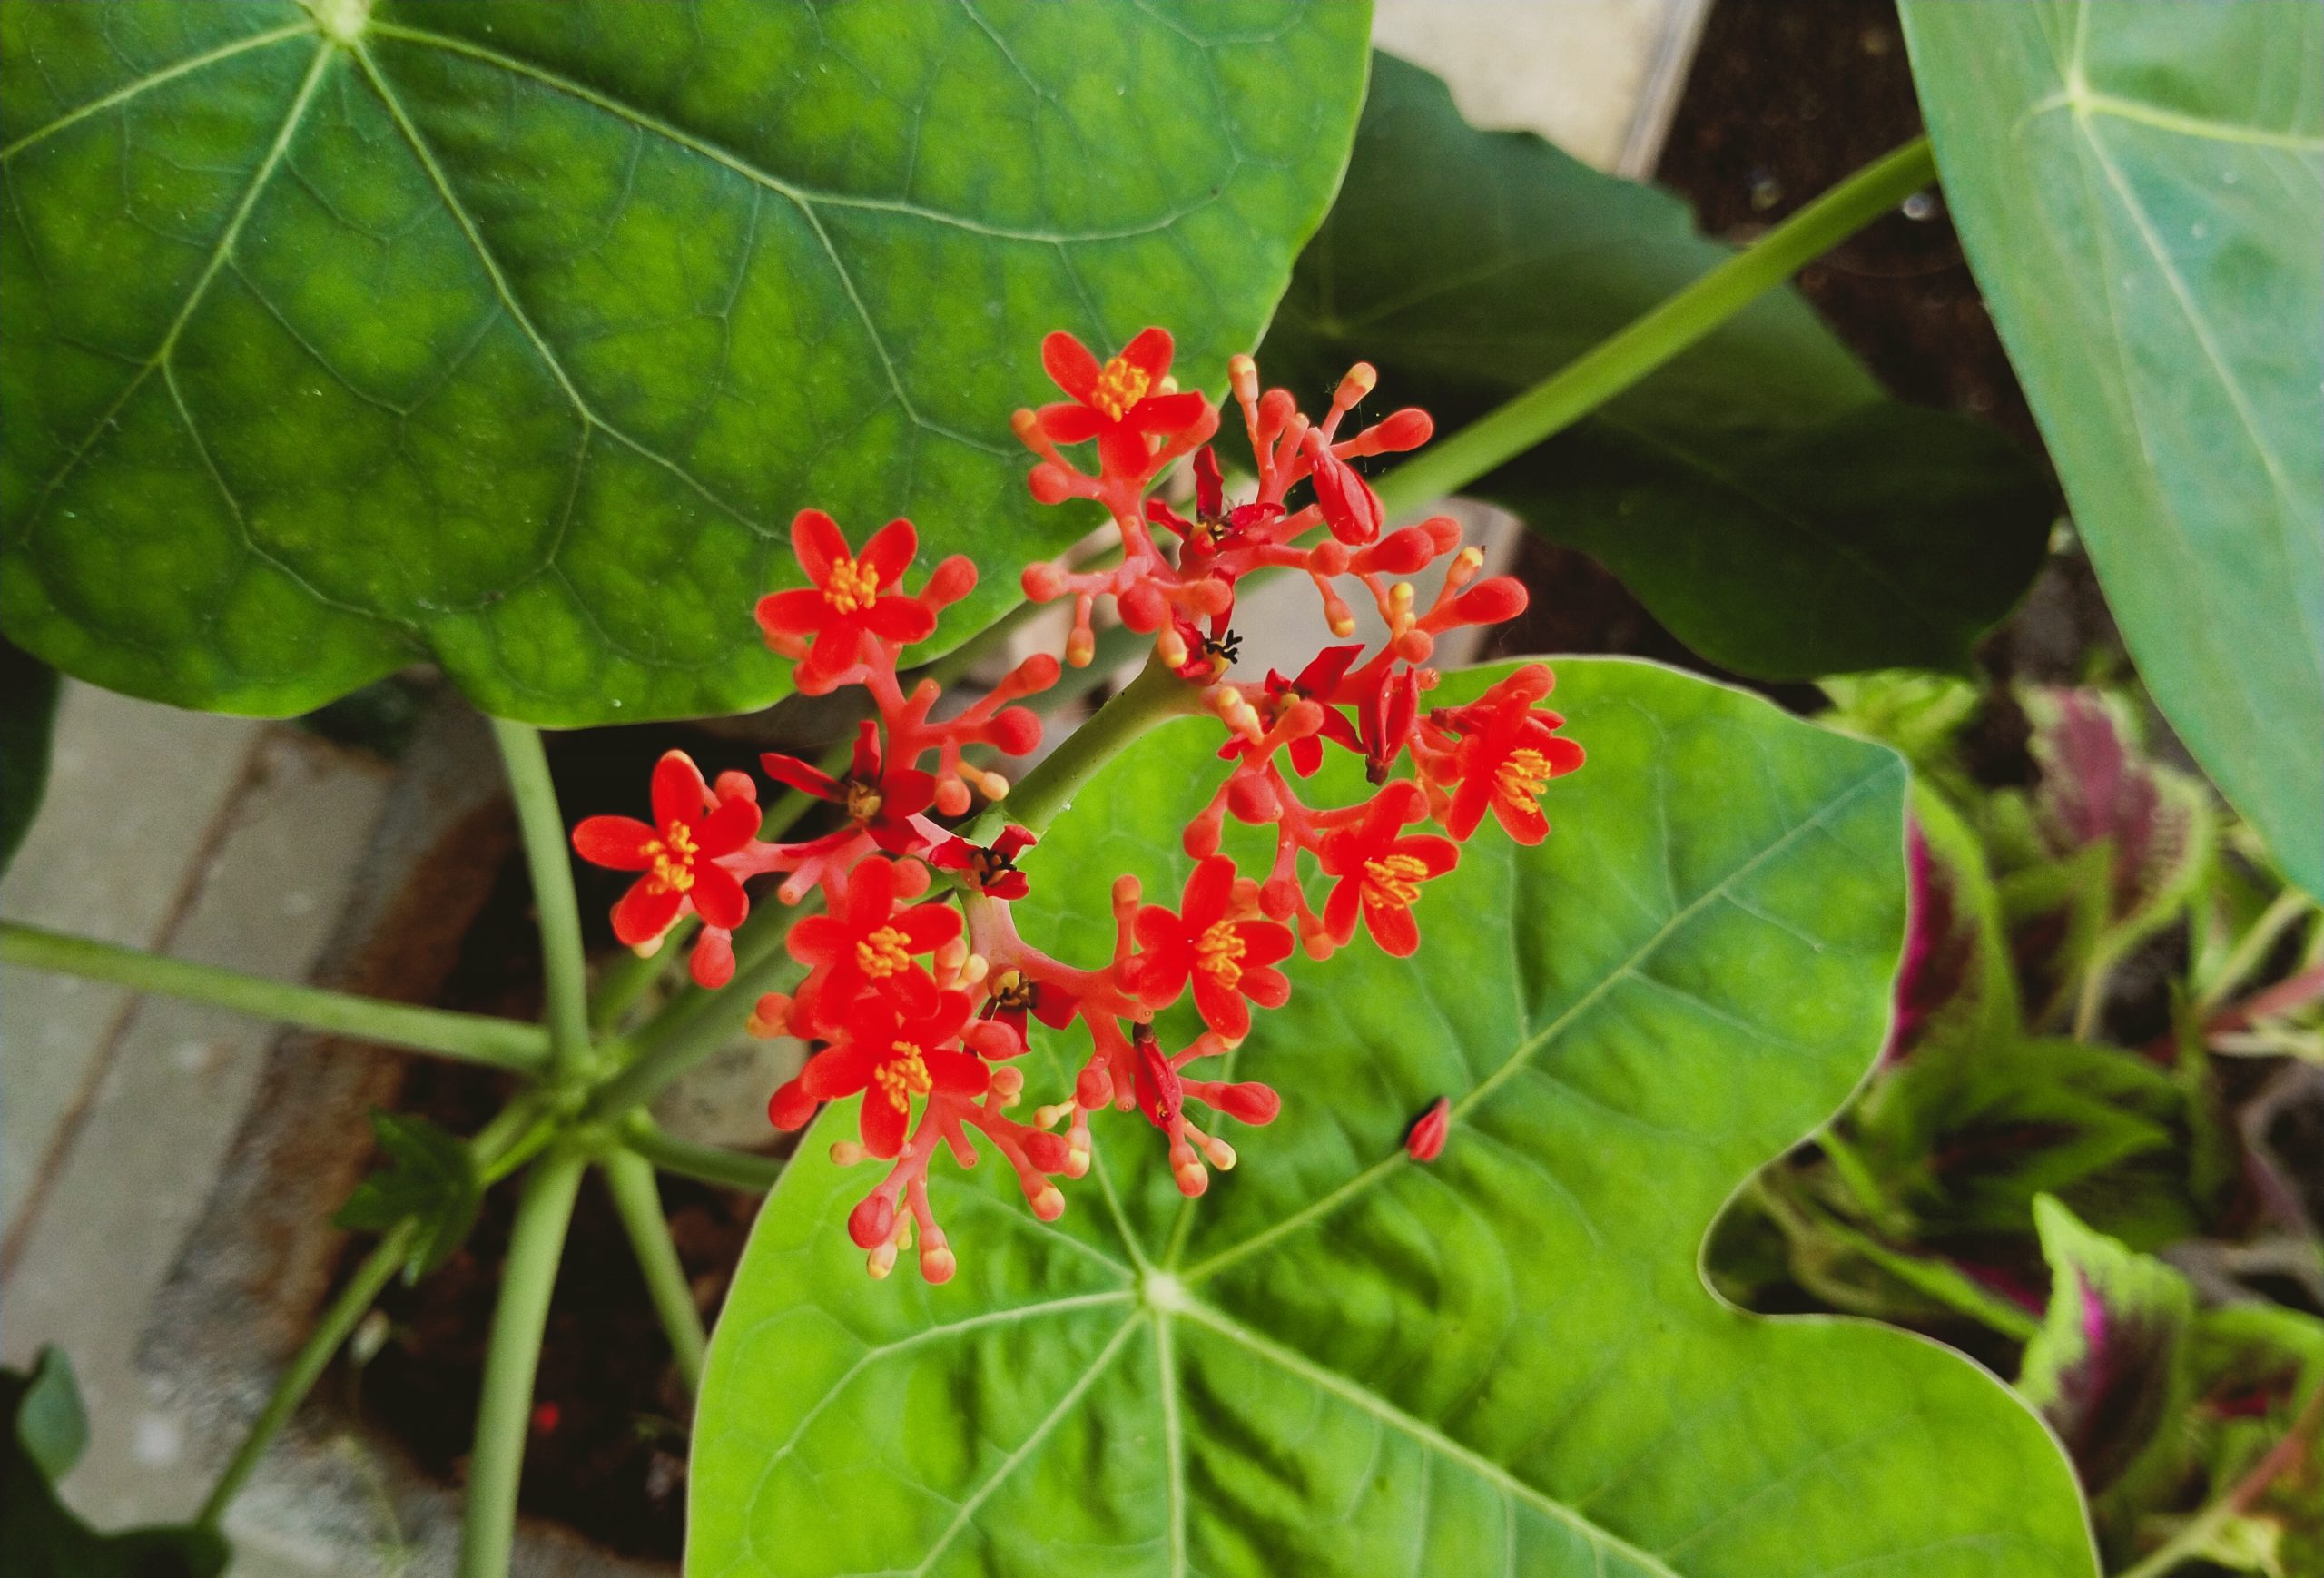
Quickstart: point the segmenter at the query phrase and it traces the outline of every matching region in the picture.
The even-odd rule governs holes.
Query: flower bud
[[[1334,392],[1334,404],[1344,407],[1352,407],[1368,395],[1376,385],[1378,377],[1376,370],[1367,362],[1359,361],[1353,366],[1344,377]]]
[[[747,1032],[757,1039],[773,1039],[787,1033],[787,1021],[792,1001],[786,994],[769,991],[759,998],[746,1023]]]
[[[1027,597],[1033,602],[1048,602],[1062,595],[1064,590],[1064,572],[1052,563],[1039,562],[1026,566],[1020,577],[1020,587]]]
[[[989,722],[984,731],[986,740],[1004,754],[1014,756],[1026,754],[1039,745],[1044,726],[1039,715],[1027,707],[1012,706],[1002,710]],[[1048,660],[1054,666],[1055,659]]]
[[[1073,495],[1072,480],[1069,473],[1062,467],[1053,462],[1042,461],[1032,467],[1028,473],[1029,488],[1037,502],[1046,505],[1057,505]]]
[[[757,803],[757,789],[755,780],[747,773],[733,770],[719,774],[714,784],[713,790],[715,799],[721,803],[736,799]]]
[[[848,1229],[852,1239],[860,1248],[872,1249],[881,1245],[891,1245],[895,1237],[896,1211],[893,1200],[885,1194],[875,1193],[867,1197],[852,1210],[848,1218]]]
[[[935,790],[934,807],[939,814],[946,816],[959,816],[969,809],[970,798],[967,786],[955,777],[940,780]]]
[[[772,1125],[783,1131],[793,1131],[802,1128],[813,1118],[820,1104],[815,1098],[806,1093],[795,1079],[778,1088],[770,1100],[768,1113]]]
[[[925,1280],[931,1285],[940,1285],[951,1279],[957,1269],[956,1257],[945,1242],[931,1239],[921,1249],[920,1258],[921,1270]]]
[[[1142,580],[1132,585],[1118,594],[1117,605],[1123,625],[1140,633],[1154,631],[1167,619],[1169,611],[1167,598],[1160,587],[1150,581]]]
[[[1413,526],[1399,529],[1355,554],[1351,567],[1360,573],[1380,573],[1392,576],[1409,576],[1423,568],[1438,555],[1434,538],[1424,526]]]
[[[735,966],[730,933],[723,930],[706,927],[700,934],[691,955],[690,971],[693,980],[705,989],[714,990],[724,986],[734,976]]]
[[[1028,1162],[1043,1173],[1055,1173],[1063,1171],[1068,1164],[1069,1146],[1066,1137],[1060,1134],[1036,1130],[1025,1135],[1023,1149]]]
[[[1262,1126],[1271,1123],[1279,1113],[1281,1105],[1279,1095],[1270,1087],[1261,1082],[1246,1081],[1219,1087],[1211,1099],[1212,1105],[1236,1120],[1251,1126]]]
[[[1442,1152],[1448,1138],[1451,1121],[1451,1104],[1449,1098],[1439,1097],[1413,1124],[1406,1139],[1406,1150],[1414,1161],[1423,1163],[1433,1162]]]
[[[1454,610],[1465,623],[1485,625],[1505,622],[1523,613],[1530,600],[1523,584],[1512,577],[1495,576],[1480,582],[1462,593],[1455,600]]]
[[[1426,411],[1415,407],[1399,409],[1372,429],[1372,438],[1381,453],[1408,450],[1426,443],[1433,435],[1433,419]]]
[[[941,561],[931,572],[919,597],[920,600],[932,608],[940,608],[957,602],[973,589],[979,577],[974,561],[966,555],[953,555]]]
[[[1228,366],[1230,389],[1237,401],[1250,401],[1256,399],[1257,392],[1257,371],[1254,359],[1246,354],[1238,353],[1230,357]]]

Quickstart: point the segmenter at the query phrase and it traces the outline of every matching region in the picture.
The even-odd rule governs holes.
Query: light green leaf
[[[1526,852],[1489,829],[1420,902],[1421,953],[1397,962],[1362,941],[1324,965],[1297,964],[1290,1006],[1262,1017],[1233,1070],[1284,1090],[1278,1122],[1232,1135],[1243,1161],[1191,1205],[1173,1188],[1157,1136],[1133,1115],[1101,1119],[1098,1166],[1053,1228],[1027,1213],[1002,1166],[940,1172],[932,1196],[961,1260],[953,1283],[868,1282],[841,1220],[874,1179],[837,1169],[822,1152],[854,1121],[852,1106],[825,1118],[763,1211],[714,1336],[694,1437],[687,1571],[694,1574],[1273,1574],[1619,1575],[1876,1573],[2045,1578],[2095,1571],[2066,1464],[2027,1410],[1972,1366],[1928,1344],[1864,1324],[1748,1317],[1707,1292],[1698,1254],[1714,1218],[1745,1176],[1831,1114],[1878,1050],[1902,930],[1902,765],[1891,753],[1793,721],[1758,699],[1644,664],[1570,661],[1557,699],[1590,760],[1551,792],[1551,837]],[[1028,938],[1085,962],[1105,945],[1109,882],[1124,869],[1171,892],[1187,869],[1177,832],[1218,778],[1215,724],[1190,720],[1147,738],[1101,774],[1026,862],[1034,893],[1016,909]],[[1411,1119],[1441,1093],[1458,1114],[1440,1159],[1413,1164],[1401,1145]],[[1059,1089],[1078,1051],[1053,1036],[1029,1059],[1031,1100]],[[1354,800],[1362,780],[1336,764],[1316,803]],[[1439,700],[1472,695],[1500,670],[1449,676]]]
[[[2324,893],[2324,338],[2311,332],[2324,291],[2324,9],[2295,0],[2206,5],[2142,0],[1903,0],[1905,27],[1944,182],[1968,257],[2061,473],[2073,514],[2131,653],[2165,715],[2232,804],[2264,832],[2294,882]]]
[[[0,617],[13,639],[72,674],[177,704],[277,715],[309,709],[418,657],[433,656],[487,710],[542,724],[581,724],[754,708],[788,685],[749,616],[761,592],[795,580],[787,526],[802,506],[828,508],[857,539],[898,513],[921,524],[923,561],[971,550],[987,579],[946,626],[957,640],[1016,599],[1015,569],[1086,531],[1082,518],[1031,502],[1009,412],[1045,397],[1038,341],[1062,326],[1108,350],[1152,321],[1180,331],[1182,382],[1216,384],[1226,355],[1253,344],[1341,173],[1366,68],[1367,5],[988,0],[793,0],[332,1],[325,32],[290,0],[125,1],[0,10]]]
[[[1889,400],[1799,297],[1775,291],[1671,365],[1466,491],[1507,506],[1545,538],[1598,557],[1694,650],[1740,673],[1790,678],[1896,666],[1965,668],[1974,638],[2008,612],[2039,566],[2055,508],[2040,469],[1989,428]],[[1380,399],[1428,407],[1447,428],[1531,387],[1733,254],[1694,231],[1685,206],[1664,192],[1595,173],[1531,134],[1478,133],[1463,122],[1441,82],[1415,67],[1381,55],[1343,195],[1305,253],[1260,355],[1263,373],[1296,391],[1325,390],[1359,358],[1381,370]]]

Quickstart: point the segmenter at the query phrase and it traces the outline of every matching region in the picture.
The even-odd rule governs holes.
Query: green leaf
[[[2044,1195],[2034,1201],[2034,1218],[2053,1281],[2044,1324],[2024,1355],[2018,1387],[2042,1411],[2076,1461],[2083,1483],[2093,1496],[2142,1509],[2172,1488],[2189,1456],[2181,1418],[2194,1397],[2192,1290],[2179,1271],[2087,1227],[2056,1198]]]
[[[69,1363],[60,1348],[44,1347],[31,1375],[0,1369],[0,1569],[14,1578],[217,1578],[230,1560],[227,1544],[215,1531],[189,1525],[154,1525],[106,1535],[92,1529],[59,1499],[53,1482],[69,1469],[86,1443],[86,1419]]]
[[[2164,714],[2230,802],[2265,833],[2294,882],[2324,892],[2324,341],[2310,331],[2324,279],[2324,10],[2297,2],[2191,6],[2167,0],[1904,0],[1901,14],[1948,202],[1971,263],[2060,471],[2075,520],[2131,653]]]
[[[1420,902],[1421,953],[1399,962],[1361,942],[1324,965],[1296,964],[1290,1006],[1261,1017],[1232,1072],[1277,1083],[1287,1100],[1273,1127],[1233,1135],[1243,1161],[1191,1204],[1173,1188],[1157,1138],[1133,1115],[1101,1121],[1097,1166],[1054,1227],[1027,1213],[1003,1166],[940,1171],[932,1197],[961,1261],[952,1283],[868,1282],[841,1221],[873,1179],[822,1154],[855,1119],[852,1107],[826,1115],[763,1211],[714,1336],[694,1438],[687,1570],[694,1573],[1152,1574],[1669,1574],[1846,1572],[1905,1562],[1915,1575],[2093,1573],[2068,1466],[2024,1406],[1958,1356],[1871,1325],[1756,1319],[1711,1297],[1698,1267],[1707,1229],[1745,1176],[1829,1116],[1878,1050],[1902,930],[1902,765],[1891,753],[1793,721],[1759,699],[1643,664],[1566,662],[1558,700],[1590,761],[1549,795],[1555,833],[1531,852],[1488,830]],[[1157,731],[1102,773],[1025,863],[1034,892],[1016,911],[1029,939],[1089,963],[1109,937],[1108,885],[1125,869],[1172,893],[1187,870],[1178,832],[1217,780],[1216,725],[1197,719]],[[1457,1115],[1441,1159],[1423,1167],[1402,1149],[1412,1118],[1441,1093]],[[1081,1051],[1054,1036],[1029,1058],[1032,1099],[1060,1088]],[[1313,801],[1353,801],[1363,783],[1340,762]],[[1440,700],[1471,695],[1500,670],[1448,676]]]
[[[2034,464],[1986,427],[1889,400],[1796,294],[1776,291],[1647,381],[1466,491],[1507,506],[1545,537],[1602,560],[1690,647],[1737,672],[1788,678],[1887,666],[1965,667],[1973,640],[2008,611],[2040,564],[2054,509],[2047,483]],[[1305,254],[1261,353],[1263,372],[1295,390],[1325,390],[1359,358],[1380,369],[1382,399],[1425,406],[1449,429],[1531,386],[1732,254],[1695,232],[1684,204],[1656,190],[1598,173],[1530,134],[1476,132],[1462,120],[1442,84],[1420,69],[1381,55],[1342,198]]]
[[[986,582],[946,626],[955,641],[1017,599],[1016,567],[1081,536],[1085,518],[1031,502],[1009,412],[1045,397],[1038,341],[1061,326],[1109,350],[1151,321],[1180,331],[1182,382],[1220,383],[1226,357],[1254,343],[1340,174],[1366,71],[1367,5],[1259,0],[1163,7],[1137,0],[852,0],[837,7],[751,0],[330,4],[327,32],[289,0],[125,1],[0,11],[0,263],[11,283],[0,305],[0,618],[14,639],[72,674],[180,705],[279,715],[308,710],[419,656],[433,656],[487,710],[560,725],[728,712],[770,703],[788,684],[750,618],[759,594],[795,580],[787,527],[803,505],[828,508],[857,539],[897,513],[920,522],[923,561],[970,550]]]
[[[4,874],[35,818],[46,786],[59,685],[56,671],[0,637],[0,874]]]
[[[389,1166],[361,1181],[335,1216],[333,1224],[344,1228],[384,1232],[409,1218],[419,1225],[403,1268],[406,1282],[416,1282],[442,1266],[464,1241],[480,1212],[485,1186],[472,1149],[467,1143],[426,1119],[374,1110],[370,1117],[379,1148]]]

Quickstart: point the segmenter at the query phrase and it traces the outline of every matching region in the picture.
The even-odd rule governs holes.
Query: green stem
[[[672,1080],[728,1041],[762,992],[775,989],[796,968],[781,944],[793,922],[816,907],[816,895],[811,894],[798,906],[765,905],[735,933],[737,969],[726,986],[713,991],[691,984],[634,1035],[609,1046],[618,1070],[597,1087],[585,1110],[587,1119],[601,1119],[617,1116],[651,1101]]]
[[[316,1031],[348,1035],[524,1072],[540,1070],[548,1061],[548,1039],[538,1025],[391,1002],[267,979],[10,922],[0,922],[0,962],[54,971],[202,1002]]]
[[[199,1526],[215,1530],[261,1458],[321,1375],[326,1366],[402,1263],[417,1228],[409,1218],[387,1232],[324,1312],[315,1328],[293,1357],[242,1443],[216,1482],[194,1520]]]
[[[707,1338],[663,1209],[654,1168],[645,1159],[624,1149],[608,1153],[600,1163],[606,1185],[639,1264],[653,1305],[673,1350],[674,1359],[690,1396],[698,1392]]]
[[[2287,886],[2270,903],[2246,933],[2237,942],[2211,981],[2200,994],[2193,1009],[2198,1021],[2208,1020],[2248,975],[2260,965],[2285,930],[2313,908],[2316,902],[2297,888]]]
[[[763,1194],[771,1190],[783,1174],[783,1160],[687,1141],[668,1134],[642,1112],[633,1112],[622,1129],[622,1145],[661,1170],[720,1187]]]
[[[2298,1467],[2324,1418],[2324,1385],[2312,1391],[2287,1433],[2222,1498],[2199,1512],[2162,1545],[2119,1574],[2117,1578],[2162,1578],[2183,1563],[2200,1558],[2226,1523],[2247,1514],[2274,1482]]]
[[[1634,384],[1709,335],[1767,291],[1935,179],[1929,143],[1921,137],[1863,168],[1731,258],[1524,392],[1388,472],[1375,488],[1390,518],[1404,517],[1454,493],[1549,438]]]
[[[527,725],[494,718],[493,725],[505,762],[533,886],[542,947],[547,1022],[555,1072],[568,1078],[581,1070],[591,1050],[586,980],[586,964],[564,824],[538,732]]]
[[[975,842],[986,842],[1005,824],[1014,823],[1040,833],[1100,768],[1163,718],[1202,710],[1203,691],[1183,680],[1157,660],[1150,660],[1129,685],[1109,699],[980,817],[968,835]]]
[[[664,938],[662,946],[648,955],[625,950],[601,971],[598,982],[589,1000],[588,1021],[592,1034],[603,1035],[614,1031],[639,999],[662,978],[675,960],[684,956],[698,919],[691,915],[683,917]]]
[[[462,1578],[506,1578],[513,1543],[518,1487],[538,1359],[561,1251],[586,1162],[579,1153],[559,1149],[539,1159],[524,1179],[488,1340],[468,1481],[459,1573]]]

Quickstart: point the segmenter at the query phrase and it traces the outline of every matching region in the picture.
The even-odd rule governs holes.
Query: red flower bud
[[[1039,715],[1028,708],[1013,705],[995,715],[987,726],[986,738],[998,749],[1009,755],[1023,755],[1036,747],[1042,737],[1043,726]]]
[[[1064,1135],[1033,1129],[1024,1136],[1024,1151],[1027,1160],[1044,1174],[1062,1172],[1068,1164],[1070,1146]]]
[[[1465,623],[1485,625],[1502,623],[1520,616],[1528,606],[1529,597],[1522,583],[1509,576],[1496,576],[1481,582],[1462,593],[1453,605],[1458,615]]]
[[[1058,505],[1072,495],[1071,476],[1061,467],[1054,463],[1044,461],[1032,466],[1028,476],[1029,488],[1037,502],[1046,505]]]
[[[802,1128],[812,1119],[820,1104],[816,1098],[807,1093],[800,1080],[794,1079],[780,1087],[770,1100],[768,1113],[771,1123],[780,1130],[793,1131]]]
[[[1381,502],[1358,475],[1333,454],[1318,434],[1311,434],[1309,447],[1314,468],[1313,480],[1316,499],[1334,536],[1344,543],[1358,544],[1368,542],[1378,535],[1384,519]]]
[[[1280,1111],[1280,1098],[1273,1089],[1263,1083],[1251,1081],[1221,1086],[1216,1092],[1211,1104],[1238,1121],[1254,1126],[1263,1126],[1272,1122]]]
[[[940,608],[955,603],[973,590],[979,577],[974,561],[966,555],[954,555],[941,561],[931,574],[920,595],[920,600],[933,608]]]
[[[869,1249],[891,1240],[893,1235],[896,1208],[892,1200],[881,1194],[874,1194],[864,1198],[850,1214],[847,1224],[851,1238],[859,1248]]]
[[[1351,567],[1358,573],[1380,573],[1393,576],[1412,575],[1425,567],[1439,552],[1433,536],[1424,525],[1402,528],[1362,550],[1351,560]]]
[[[1427,442],[1433,435],[1433,419],[1426,411],[1415,407],[1407,407],[1395,411],[1377,424],[1374,431],[1376,444],[1383,452],[1409,450]]]
[[[1433,1161],[1443,1151],[1448,1137],[1451,1121],[1451,1104],[1449,1098],[1440,1097],[1413,1124],[1406,1140],[1407,1152],[1414,1161],[1424,1163]]]

